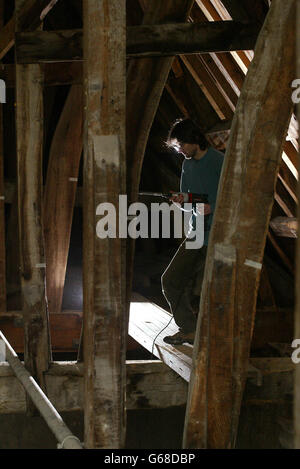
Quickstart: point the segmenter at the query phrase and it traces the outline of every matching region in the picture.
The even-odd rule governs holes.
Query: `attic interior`
[[[173,449],[186,448],[244,448],[255,449],[300,448],[300,379],[291,344],[300,334],[300,316],[296,286],[300,262],[297,258],[298,162],[298,132],[297,107],[292,100],[292,81],[300,75],[296,47],[300,9],[296,0],[246,0],[41,0],[0,1],[0,78],[6,86],[6,101],[0,107],[0,331],[53,404],[76,439],[87,448]],[[127,194],[129,202],[141,201],[148,206],[157,199],[137,196],[139,192],[167,193],[179,190],[183,156],[169,149],[165,142],[172,123],[179,118],[191,118],[205,135],[210,145],[224,154],[223,172],[208,250],[201,302],[194,346],[164,344],[161,332],[169,324],[171,310],[161,290],[161,277],[182,240],[174,238],[100,239],[96,237],[96,205],[106,201],[118,206],[118,194]],[[0,448],[56,448],[56,439],[22,387],[9,361],[0,362]]]

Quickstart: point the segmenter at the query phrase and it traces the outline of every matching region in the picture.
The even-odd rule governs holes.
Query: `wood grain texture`
[[[131,26],[127,27],[127,57],[152,57],[173,56],[181,54],[190,54],[241,50],[254,48],[258,33],[258,29],[255,24],[248,24],[230,21],[218,21],[216,22],[192,23],[153,25]],[[82,60],[82,30],[61,30],[57,31],[22,32],[17,34],[15,39],[16,55],[19,63],[53,62]]]
[[[3,137],[4,139],[3,130],[3,110],[2,108],[3,104],[0,104],[0,311],[6,311],[6,260],[5,237],[5,204],[4,181],[4,156]],[[0,23],[1,29],[3,25],[4,5],[3,0],[1,0],[0,5]]]
[[[15,37],[16,21],[18,24],[18,31],[24,31],[37,28],[41,22],[40,16],[43,11],[48,13],[55,4],[55,0],[29,0],[26,2],[19,0],[19,3],[16,2],[16,10],[18,10],[18,18],[14,15],[0,31],[0,61],[15,44]]]
[[[127,376],[126,389],[127,396],[126,401],[128,410],[147,409],[166,409],[170,407],[185,405],[187,396],[187,383],[160,361],[140,361],[126,361],[126,372]],[[265,405],[266,401],[270,404],[283,403],[283,392],[291,392],[295,366],[288,357],[283,358],[251,358],[251,367],[249,371],[244,403],[246,405]],[[84,407],[83,382],[83,365],[75,362],[53,362],[46,374],[46,379],[49,398],[59,412],[82,411]],[[0,414],[8,414],[23,413],[25,409],[25,391],[14,375],[8,364],[1,362],[0,367]],[[257,374],[263,379],[261,385],[257,385]]]
[[[69,248],[74,206],[76,194],[79,166],[83,145],[83,91],[81,85],[73,85],[70,90],[53,137],[50,150],[44,198],[44,227],[46,262],[47,266],[46,275],[47,295],[49,312],[60,312],[61,308]]]
[[[45,264],[42,213],[43,182],[42,177],[43,139],[43,102],[42,75],[39,65],[16,65],[16,125],[17,147],[18,195],[18,208],[21,282],[25,337],[24,356],[25,366],[37,380],[40,386],[45,389],[44,373],[48,368],[51,357],[47,306],[45,286]],[[24,5],[24,0],[17,0],[16,5],[16,27],[18,31],[22,23],[19,15]]]
[[[16,94],[17,100],[16,121],[17,139],[19,214],[19,234],[20,244],[21,278],[24,317],[25,337],[25,360],[26,366],[39,381],[43,385],[43,374],[48,368],[50,356],[48,322],[48,316],[45,287],[45,263],[42,218],[42,154],[43,118],[42,91],[39,65],[22,66],[16,65]]]
[[[121,448],[125,443],[125,357],[127,328],[125,298],[125,254],[123,241],[119,237],[100,239],[96,233],[96,224],[99,218],[96,214],[96,209],[101,202],[112,203],[118,214],[119,194],[125,194],[125,117],[126,67],[126,39],[125,1],[113,0],[87,0],[84,4],[84,75],[85,113],[83,215],[84,213],[83,251],[84,335],[83,348],[85,371],[85,447],[90,448]]]
[[[232,448],[235,444],[240,408],[244,387],[255,314],[255,308],[260,272],[274,197],[274,190],[280,163],[283,144],[291,116],[292,108],[290,84],[293,79],[294,71],[291,65],[295,59],[295,0],[290,0],[283,5],[279,0],[273,0],[271,8],[258,40],[254,59],[249,70],[238,104],[226,153],[209,245],[204,279],[195,347],[194,375],[190,388],[185,429],[184,446],[188,448]],[[214,250],[216,245],[236,247],[236,283],[233,314],[230,299],[231,281],[223,288],[224,306],[222,313],[222,324],[232,325],[234,331],[232,369],[224,367],[223,378],[225,383],[231,382],[231,387],[225,389],[219,385],[215,375],[218,345],[213,342],[213,334],[218,328],[220,309],[211,307],[217,294],[218,279],[212,275],[216,259]],[[197,397],[207,403],[207,411],[198,413]],[[222,409],[217,407],[218,398],[226,401],[224,393],[229,397]],[[196,358],[202,353],[201,361]],[[205,349],[200,347],[205,342]],[[227,263],[225,255],[223,263]]]

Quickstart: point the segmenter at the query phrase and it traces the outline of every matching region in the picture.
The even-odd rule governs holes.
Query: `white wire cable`
[[[152,347],[152,351],[151,353],[153,357],[154,355],[154,348],[155,342],[159,335],[168,327],[171,322],[173,318],[173,315],[167,324],[156,336],[153,341]]]

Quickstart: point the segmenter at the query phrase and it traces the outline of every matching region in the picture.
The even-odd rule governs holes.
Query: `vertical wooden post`
[[[3,111],[2,106],[6,104],[0,104],[0,312],[6,311],[6,261],[5,238],[5,210],[4,187],[4,165],[3,142]],[[0,27],[2,27],[4,23],[4,1],[2,0],[0,2]]]
[[[294,339],[300,339],[300,265],[300,228],[299,230],[300,222],[300,209],[298,205],[298,233],[296,257],[296,267],[295,290],[296,303],[295,308],[294,331]],[[295,449],[300,449],[300,364],[297,364],[295,368],[294,389],[294,431],[295,435],[294,440],[294,445]],[[296,77],[294,78],[300,79],[300,27],[299,29],[300,21],[300,4],[298,0],[297,5],[296,25],[297,43],[296,70]],[[297,114],[298,122],[300,122],[300,103],[297,106]],[[300,181],[298,181],[298,200],[300,200]],[[300,161],[298,164],[298,171],[300,175]]]
[[[283,4],[280,0],[273,0],[268,16],[258,39],[254,59],[250,66],[235,114],[223,168],[214,220],[209,242],[194,352],[194,365],[190,383],[184,435],[184,448],[233,448],[235,444],[241,403],[246,378],[255,313],[257,293],[265,245],[274,198],[275,188],[284,143],[292,111],[291,90],[290,85],[293,79],[295,54],[295,0],[289,0]],[[224,280],[220,297],[220,278]]]
[[[126,321],[124,256],[123,243],[116,232],[116,238],[99,239],[96,232],[96,224],[99,219],[96,215],[96,208],[105,201],[114,205],[118,216],[119,194],[125,194],[125,111],[126,79],[126,19],[125,0],[87,0],[83,3],[84,33],[84,80],[85,102],[84,151],[84,194],[83,207],[84,221],[83,244],[84,333],[85,407],[85,448],[119,448],[124,445],[125,433],[125,355]]]
[[[44,372],[48,369],[51,356],[47,305],[45,291],[45,263],[42,218],[42,202],[43,190],[42,167],[43,145],[43,76],[39,65],[20,65],[16,64],[16,122],[17,148],[19,224],[21,279],[25,337],[24,354],[25,366],[39,382],[40,386],[45,389]],[[21,22],[20,11],[26,2],[22,0],[16,0],[16,31],[19,30]]]

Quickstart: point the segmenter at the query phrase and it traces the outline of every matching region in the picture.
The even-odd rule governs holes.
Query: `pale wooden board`
[[[162,340],[165,336],[175,334],[178,330],[176,324],[172,318],[171,314],[136,293],[133,296],[130,308],[129,335],[139,343],[147,350],[167,365],[178,374],[186,381],[189,381],[191,371],[193,346],[188,344],[177,346],[168,345]]]

